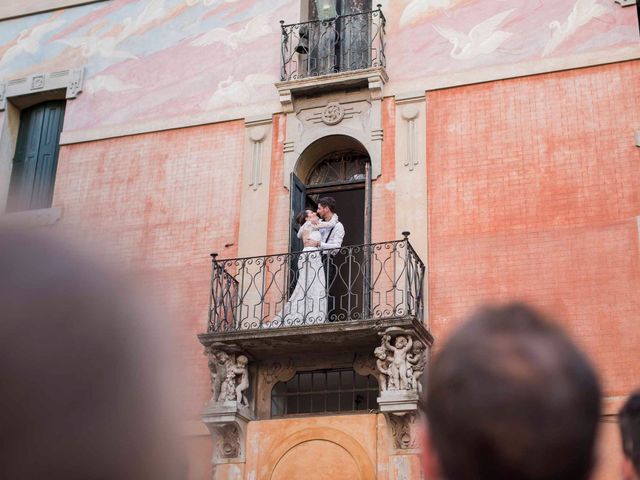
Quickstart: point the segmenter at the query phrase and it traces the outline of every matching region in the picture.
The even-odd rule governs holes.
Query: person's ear
[[[422,432],[422,466],[425,480],[437,480],[441,479],[441,467],[431,440],[428,424],[425,423]]]

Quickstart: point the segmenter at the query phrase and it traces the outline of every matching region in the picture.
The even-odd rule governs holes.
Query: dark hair
[[[482,309],[453,335],[434,360],[429,373],[426,406],[431,441],[445,478],[449,480],[583,480],[588,478],[593,465],[594,440],[600,411],[600,387],[593,369],[587,359],[560,329],[551,324],[531,308],[521,304],[511,304],[503,307]]]
[[[333,213],[335,213],[336,207],[336,200],[332,197],[323,197],[318,200],[318,205],[326,207]]]
[[[309,208],[306,208],[306,209],[298,213],[295,218],[296,222],[297,223],[302,226],[306,221],[306,217],[307,217],[309,211],[313,212],[313,210]]]
[[[624,454],[632,463],[637,474],[640,474],[640,389],[631,395],[622,408],[619,413],[619,422],[622,441],[622,445]]]

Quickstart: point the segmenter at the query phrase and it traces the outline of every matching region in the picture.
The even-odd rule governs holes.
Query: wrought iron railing
[[[379,66],[385,66],[384,39],[386,20],[381,10],[381,5],[377,5],[377,9],[366,12],[338,16],[327,20],[318,20],[286,25],[281,21],[282,38],[281,43],[281,80],[283,81],[330,74]]]
[[[324,255],[319,250],[247,258],[219,259],[213,255],[208,331],[215,332],[314,325],[337,321],[414,317],[421,320],[423,315],[423,285],[425,266],[409,242],[407,233],[402,240],[344,247]]]

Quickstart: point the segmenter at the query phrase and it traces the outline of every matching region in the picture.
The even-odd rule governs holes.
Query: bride
[[[293,292],[280,313],[275,316],[269,324],[269,327],[292,326],[323,323],[326,321],[327,309],[326,277],[322,261],[321,251],[315,247],[305,247],[298,257],[298,266],[297,282]],[[337,215],[329,222],[320,222],[317,214],[310,208],[297,215],[296,220],[301,226],[297,236],[304,241],[308,239],[321,242],[320,228],[332,228],[337,222]]]

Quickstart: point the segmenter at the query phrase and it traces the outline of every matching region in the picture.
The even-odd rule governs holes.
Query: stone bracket
[[[254,419],[250,411],[246,408],[239,405],[235,402],[210,402],[202,412],[201,417],[213,438],[214,444],[212,463],[215,464],[244,462],[246,454],[246,434],[248,422]]]
[[[398,450],[414,450],[419,448],[418,427],[420,415],[416,412],[409,412],[401,415],[395,414],[386,414],[385,417],[387,421],[393,441],[394,448]]]
[[[11,97],[33,94],[54,90],[66,89],[65,98],[70,99],[76,98],[78,94],[82,91],[84,80],[84,68],[72,69],[46,73],[37,73],[24,77],[10,80],[4,83],[0,84],[0,111],[6,110],[7,104],[7,99]]]

